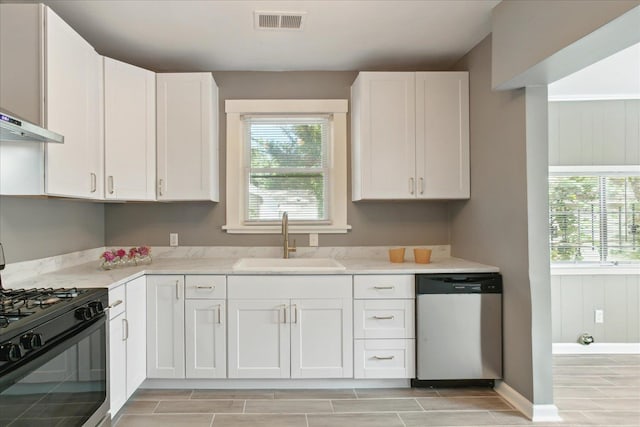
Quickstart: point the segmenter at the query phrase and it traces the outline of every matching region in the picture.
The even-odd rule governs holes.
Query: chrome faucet
[[[288,219],[288,213],[285,211],[282,216],[282,233],[284,238],[283,247],[283,258],[285,259],[289,258],[290,252],[296,252],[295,239],[294,242],[293,247],[289,247],[289,242]]]

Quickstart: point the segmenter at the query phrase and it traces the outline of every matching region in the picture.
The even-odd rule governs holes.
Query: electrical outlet
[[[319,244],[319,240],[318,233],[310,233],[309,236],[309,246],[312,247],[317,247]]]
[[[601,309],[596,309],[595,312],[595,323],[599,323],[600,324],[604,323],[604,311]]]
[[[175,247],[179,246],[178,245],[178,233],[170,233],[169,237],[170,241],[170,246]]]

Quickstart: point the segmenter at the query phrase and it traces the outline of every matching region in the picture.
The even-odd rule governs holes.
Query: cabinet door
[[[219,200],[218,137],[218,90],[211,73],[157,74],[157,144],[158,200]]]
[[[184,346],[184,275],[163,275],[155,276],[147,276],[147,378],[185,378]]]
[[[185,300],[185,348],[186,362],[185,366],[187,378],[226,378],[226,337],[225,300],[209,300],[200,299],[196,300]]]
[[[360,73],[352,89],[352,100],[353,106],[352,121],[353,196],[353,200],[368,199],[415,199],[415,73],[403,72],[366,72]]]
[[[102,198],[103,153],[102,124],[102,59],[89,44],[49,8],[46,8],[46,28],[45,77],[46,84],[45,107],[46,125],[48,129],[61,134],[65,137],[64,144],[46,144],[46,176],[45,191],[52,195],[88,198]]]
[[[109,375],[110,409],[112,417],[115,416],[127,400],[127,395],[126,384],[127,386],[126,345],[124,332],[125,324],[125,314],[123,313],[109,321]]]
[[[470,198],[469,160],[469,103],[468,72],[417,72],[416,77],[416,147],[417,193],[418,198],[431,199],[445,199]]]
[[[108,58],[104,58],[104,99],[105,141],[105,169],[106,185],[105,198],[119,200],[155,200],[155,194],[155,73],[150,71]]]
[[[291,300],[290,320],[291,324],[291,378],[351,378],[353,374],[352,335],[352,311],[350,299],[301,300]]]
[[[133,394],[146,378],[147,367],[146,352],[147,329],[146,304],[146,278],[143,276],[126,283],[126,331],[126,352],[127,382],[126,386],[127,394],[127,399]]]
[[[278,300],[228,300],[228,352],[229,378],[290,378],[290,327],[288,313],[289,300],[282,299]]]

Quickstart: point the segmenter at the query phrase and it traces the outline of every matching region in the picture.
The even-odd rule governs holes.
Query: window
[[[326,117],[295,117],[289,116],[275,117],[245,116],[243,121],[247,154],[245,158],[248,184],[245,223],[279,221],[284,211],[288,212],[290,221],[303,221],[313,223],[326,223],[329,219],[330,189],[328,183],[330,172],[328,167],[330,119]]]
[[[617,263],[640,262],[640,176],[634,174],[598,172],[586,173],[578,171],[562,172],[556,168],[549,178],[550,233],[551,262],[566,262]]]
[[[288,212],[291,232],[344,233],[351,227],[346,224],[346,125],[347,100],[227,100],[226,104],[227,122],[227,224],[222,228],[231,233],[279,233],[282,214]]]

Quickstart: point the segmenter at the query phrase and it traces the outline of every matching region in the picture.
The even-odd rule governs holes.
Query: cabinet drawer
[[[109,319],[112,319],[119,315],[125,311],[126,303],[126,285],[124,284],[114,289],[109,290],[108,297],[109,301],[109,305],[113,307],[109,311]]]
[[[414,298],[415,294],[414,275],[356,275],[354,278],[354,298],[373,299],[388,298],[392,299],[407,298]]]
[[[222,275],[187,275],[185,278],[185,295],[187,299],[222,299],[226,298],[226,276]]]
[[[415,338],[415,308],[413,299],[406,299],[404,300],[354,300],[354,338]]]
[[[355,340],[354,345],[354,378],[415,378],[415,341],[411,339],[399,339],[397,340]]]

